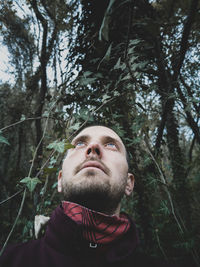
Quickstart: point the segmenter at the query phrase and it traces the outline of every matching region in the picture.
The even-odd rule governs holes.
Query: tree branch
[[[180,80],[183,85],[186,89],[189,96],[189,97],[193,98],[194,92],[192,91],[190,86],[186,84],[186,83],[183,78],[181,74],[180,76]],[[198,114],[199,114],[200,108],[200,102],[198,107],[197,104],[194,102],[193,101],[193,105],[197,113]]]
[[[23,191],[21,188],[20,190],[16,192],[16,193],[4,200],[0,202],[0,205],[3,204],[9,200],[13,198],[19,194]]]
[[[198,125],[193,118],[191,114],[187,109],[187,101],[183,94],[179,85],[178,84],[176,85],[177,91],[178,93],[184,108],[184,110],[186,114],[186,119],[194,134],[196,139],[200,145],[200,131]]]
[[[22,211],[24,205],[26,194],[26,187],[24,190],[22,199],[20,207],[16,218],[10,232],[9,233],[7,238],[0,252],[0,256],[2,255],[7,245],[11,235],[12,235],[12,234],[17,223]]]
[[[180,45],[180,49],[179,56],[177,62],[175,62],[174,73],[174,80],[176,80],[177,79],[184,60],[185,59],[185,55],[187,51],[188,45],[188,40],[191,30],[193,22],[194,23],[196,12],[197,14],[198,8],[197,9],[199,0],[192,0],[191,3],[189,14],[187,18],[186,22],[184,26],[182,37]]]

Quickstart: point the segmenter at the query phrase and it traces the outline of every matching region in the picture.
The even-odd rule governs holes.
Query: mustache
[[[75,168],[75,174],[76,174],[81,170],[83,165],[88,162],[92,161],[97,162],[101,164],[103,168],[105,173],[108,175],[110,174],[110,169],[100,160],[94,157],[92,157],[90,158],[85,160]]]

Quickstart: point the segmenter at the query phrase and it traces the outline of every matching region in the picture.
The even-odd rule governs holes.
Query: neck
[[[71,199],[64,200],[61,202],[70,202],[75,203],[81,206],[94,211],[97,212],[99,212],[106,215],[113,216],[119,216],[120,214],[121,205],[119,202],[116,208],[116,204],[113,208],[113,205],[111,206],[108,199],[101,201],[103,200],[94,201],[96,200],[91,201],[92,197],[91,199],[90,197],[88,201],[86,197],[84,200],[82,198],[80,199],[75,198],[77,199],[69,198]]]
[[[120,214],[121,205],[119,204],[117,208],[113,214],[107,214],[110,215],[114,215],[119,216]]]
[[[99,212],[94,211],[73,202],[63,201],[62,205],[64,213],[74,221],[75,221],[80,228],[81,229],[83,238],[95,244],[107,244],[119,238],[125,234],[128,230],[130,226],[130,222],[126,215],[122,214],[118,214],[120,209],[117,209],[115,214],[107,214]]]

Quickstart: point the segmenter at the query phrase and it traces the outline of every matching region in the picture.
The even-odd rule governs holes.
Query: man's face
[[[124,194],[130,195],[133,189],[134,182],[134,178],[132,174],[128,173],[128,165],[126,157],[126,151],[121,139],[114,131],[109,128],[101,126],[94,126],[86,128],[77,135],[71,142],[76,147],[67,151],[68,153],[63,163],[62,170],[59,175],[58,180],[58,191],[63,192],[65,200],[71,201],[82,205],[94,210],[106,213],[119,213],[120,201]]]

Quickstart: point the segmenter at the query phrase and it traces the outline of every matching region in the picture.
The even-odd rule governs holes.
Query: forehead
[[[90,126],[92,127],[88,127],[82,130],[72,141],[73,143],[73,140],[78,138],[84,135],[86,135],[90,138],[93,139],[101,139],[101,138],[106,136],[115,139],[119,142],[124,146],[124,145],[121,139],[112,129],[102,126]]]

